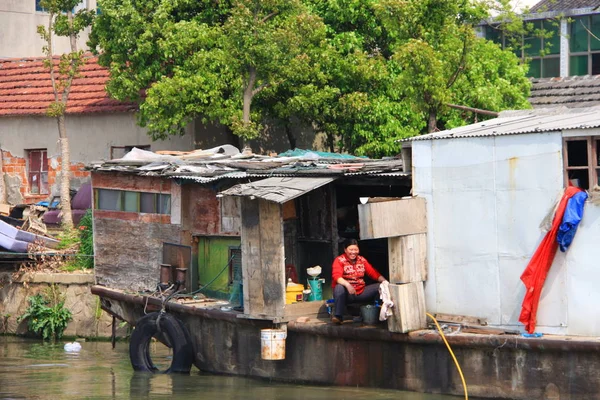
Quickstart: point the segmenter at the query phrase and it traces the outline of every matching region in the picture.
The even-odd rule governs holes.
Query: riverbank
[[[111,337],[113,333],[113,318],[101,310],[99,298],[91,294],[90,288],[95,282],[93,270],[68,273],[48,272],[34,272],[4,271],[0,272],[0,334],[27,335],[27,322],[17,320],[20,316],[24,314],[29,305],[29,297],[42,292],[53,284],[65,297],[64,305],[72,314],[72,319],[68,324],[64,333],[64,337],[81,337],[91,339],[106,339]],[[117,326],[116,336],[121,338],[126,336],[127,332],[126,328]]]

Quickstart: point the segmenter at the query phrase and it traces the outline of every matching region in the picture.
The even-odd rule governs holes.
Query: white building
[[[43,56],[42,48],[45,44],[37,32],[37,26],[42,25],[47,26],[49,14],[43,11],[39,5],[39,0],[0,0],[0,58],[14,58]],[[70,51],[69,43],[67,38],[55,38],[53,43],[54,49],[54,54],[61,54]],[[91,10],[95,10],[97,6],[97,0],[82,0],[75,10],[82,8]],[[78,41],[78,49],[87,49],[86,44],[89,32],[82,34]]]

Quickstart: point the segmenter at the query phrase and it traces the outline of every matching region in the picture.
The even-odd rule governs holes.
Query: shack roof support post
[[[285,265],[284,248],[283,205],[261,199],[253,200],[247,197],[242,197],[242,230],[241,234],[242,250],[242,267],[244,290],[244,314],[254,318],[277,317],[283,316],[285,304]]]

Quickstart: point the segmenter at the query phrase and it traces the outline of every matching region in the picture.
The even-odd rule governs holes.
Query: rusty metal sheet
[[[334,181],[335,177],[273,177],[245,184],[239,184],[219,193],[219,195],[228,196],[255,197],[282,204],[311,191]]]

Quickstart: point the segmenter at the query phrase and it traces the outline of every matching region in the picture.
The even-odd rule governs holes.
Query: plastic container
[[[286,331],[279,329],[261,329],[261,358],[265,360],[281,360],[285,359],[285,346],[287,334]]]
[[[312,277],[308,277],[308,286],[309,286],[311,290],[311,294],[309,296],[308,300],[311,301],[318,301],[323,299],[322,296],[322,288],[323,284],[326,280],[322,278]]]
[[[285,304],[291,304],[297,302],[301,302],[303,299],[303,295],[304,285],[300,284],[293,283],[290,278],[287,283],[286,292],[286,299]]]

